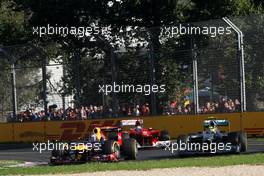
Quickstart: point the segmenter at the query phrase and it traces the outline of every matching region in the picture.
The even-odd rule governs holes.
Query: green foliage
[[[17,10],[17,6],[13,1],[7,0],[2,0],[0,3],[0,44],[5,45],[17,44],[25,41],[25,36],[24,38],[25,32],[25,14],[23,11]]]
[[[190,66],[187,71],[181,68],[185,65],[190,65],[191,60],[190,54],[185,60],[178,55],[177,57],[177,51],[184,49],[190,49],[189,38],[183,37],[161,43],[160,40],[160,26],[171,25],[220,18],[227,16],[234,16],[256,14],[263,12],[263,5],[260,1],[244,0],[192,0],[188,1],[168,0],[143,0],[113,1],[113,5],[109,5],[109,1],[87,0],[70,0],[66,1],[62,0],[13,0],[2,0],[0,8],[0,42],[4,45],[16,44],[27,41],[43,46],[49,58],[56,58],[62,55],[62,60],[65,65],[67,72],[63,80],[66,86],[61,88],[60,92],[64,94],[71,94],[77,92],[76,79],[76,71],[80,72],[81,92],[81,101],[85,104],[89,104],[93,102],[100,103],[101,98],[98,92],[98,83],[111,82],[111,49],[117,50],[122,49],[126,51],[126,54],[116,54],[117,66],[122,62],[122,67],[118,68],[118,81],[125,80],[132,84],[142,84],[149,81],[149,42],[153,43],[153,53],[155,57],[155,62],[157,83],[167,85],[166,94],[157,95],[159,99],[173,100],[177,94],[187,88],[192,87],[191,83],[191,70]],[[52,25],[63,26],[89,26],[94,23],[101,27],[110,25],[113,32],[111,36],[94,36],[96,41],[91,41],[91,37],[78,38],[74,36],[61,37],[61,36],[52,35],[41,38],[32,35],[32,27]],[[259,74],[253,69],[247,76],[247,85],[253,87],[257,86],[262,88],[263,80],[263,75],[256,76]],[[258,56],[257,58],[249,57],[246,58],[249,63],[255,62],[257,65],[250,65],[253,67],[264,63],[259,58],[263,55],[262,51],[254,51]],[[228,47],[224,52],[220,52],[219,57],[228,58],[234,56],[234,50]],[[121,30],[125,31],[127,27],[133,28],[135,32],[139,28],[146,31],[148,29],[151,34],[127,32],[122,33]],[[81,59],[80,64],[80,69],[76,68],[76,63],[73,56],[76,51],[80,52]],[[131,49],[131,45],[136,38],[139,41],[147,43],[147,45],[140,47],[135,47]],[[134,99],[132,95],[126,95],[119,97],[122,101]],[[207,52],[203,54],[212,60],[215,56],[211,53]],[[208,39],[202,36],[197,42],[203,41],[207,44]],[[122,40],[125,46],[118,45]],[[256,26],[263,25],[259,22],[256,22]],[[224,39],[219,39],[220,42],[224,42]],[[100,57],[95,53],[101,53]],[[138,53],[144,52],[143,56]],[[257,35],[254,39],[258,40]],[[227,61],[223,59],[222,62]]]

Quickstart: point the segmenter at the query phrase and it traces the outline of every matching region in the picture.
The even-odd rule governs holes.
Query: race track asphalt
[[[19,160],[31,162],[39,162],[43,164],[48,163],[51,152],[49,151],[45,151],[41,153],[37,151],[33,151],[33,144],[32,147],[27,146],[26,148],[19,146],[19,144],[15,144],[18,145],[14,147],[14,146],[9,148],[7,143],[6,145],[5,143],[6,147],[1,146],[0,151],[0,160]],[[175,158],[177,157],[177,153],[172,154],[171,151],[166,150],[162,149],[145,149],[143,150],[139,150],[138,159],[139,160],[155,160],[169,158]],[[264,140],[249,139],[248,142],[248,149],[247,153],[253,153],[264,152]]]

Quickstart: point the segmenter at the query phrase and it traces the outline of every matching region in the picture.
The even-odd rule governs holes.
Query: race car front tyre
[[[245,152],[247,149],[247,138],[245,133],[235,132],[230,132],[228,135],[228,140],[231,144],[232,146],[236,146],[237,150],[236,149],[235,153]]]
[[[135,160],[137,158],[138,150],[137,145],[137,141],[134,139],[125,139],[123,142],[122,149],[123,147],[123,151],[125,158],[126,159],[131,160]]]
[[[233,145],[238,145],[239,143],[240,136],[239,132],[230,132],[228,135],[228,141]]]
[[[163,130],[163,131],[160,132],[160,140],[162,141],[166,141],[170,140],[170,137],[168,131]]]
[[[241,147],[241,152],[246,152],[247,150],[247,137],[246,133],[242,133],[244,132],[240,133],[240,137]]]

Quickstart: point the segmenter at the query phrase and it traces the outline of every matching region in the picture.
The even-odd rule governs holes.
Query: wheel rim
[[[241,144],[240,142],[237,146],[237,151],[238,153],[241,152]]]
[[[137,142],[135,145],[135,155],[137,158],[138,152]]]
[[[120,148],[118,144],[116,143],[114,143],[113,146],[113,150],[117,157],[118,159],[120,156]]]

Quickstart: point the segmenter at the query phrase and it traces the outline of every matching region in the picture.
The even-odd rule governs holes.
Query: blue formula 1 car
[[[136,160],[138,152],[137,148],[137,144],[135,139],[130,139],[127,133],[123,131],[119,127],[115,126],[96,126],[90,136],[87,140],[81,140],[73,142],[65,143],[59,143],[62,144],[59,149],[54,149],[51,154],[50,160],[50,164],[53,165],[80,163],[95,161],[104,161],[102,162],[110,161],[110,162],[122,160]]]
[[[178,150],[178,155],[180,156],[200,154],[233,153],[238,153],[247,151],[247,138],[245,133],[241,132],[230,132],[230,121],[223,119],[219,119],[209,118],[203,122],[204,131],[193,134],[185,135],[181,135],[177,138]],[[221,126],[224,129],[220,130]]]

